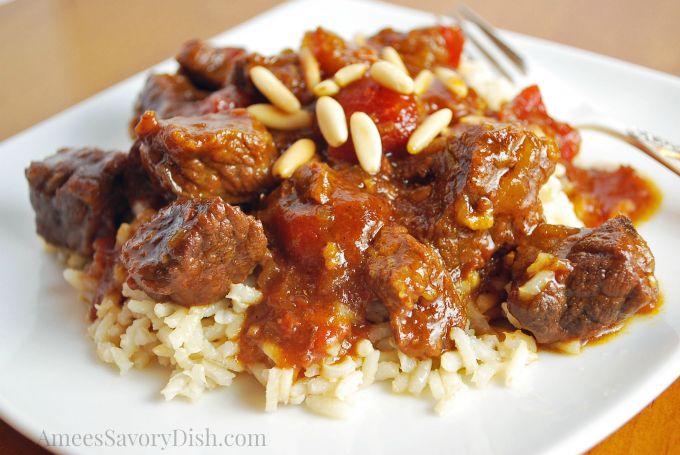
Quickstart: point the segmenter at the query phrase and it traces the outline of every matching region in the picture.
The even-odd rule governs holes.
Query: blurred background
[[[183,41],[192,37],[209,38],[282,2],[278,0],[115,0],[0,0],[0,103],[3,120],[0,124],[0,140],[4,139],[156,63],[174,55]],[[608,55],[680,76],[680,52],[675,48],[680,40],[680,0],[512,0],[467,0],[468,4],[496,26]],[[443,14],[452,12],[457,2],[449,0],[396,0],[395,3]]]

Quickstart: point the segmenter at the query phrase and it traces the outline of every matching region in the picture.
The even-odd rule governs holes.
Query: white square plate
[[[671,197],[678,192],[678,178],[627,146],[587,136],[583,152],[588,158],[606,162],[628,162],[654,179],[666,196],[657,215],[639,228],[657,257],[657,272],[666,302],[658,315],[638,319],[613,341],[586,349],[582,355],[572,357],[542,353],[516,388],[508,389],[493,385],[481,390],[470,390],[446,418],[437,417],[428,398],[417,399],[389,394],[387,387],[374,387],[360,393],[353,416],[341,422],[318,417],[299,407],[287,407],[274,414],[263,413],[264,392],[252,379],[240,378],[233,387],[207,393],[197,403],[163,401],[159,393],[168,374],[160,369],[132,372],[122,377],[95,359],[93,346],[85,336],[86,310],[61,277],[61,268],[53,257],[43,252],[35,235],[24,170],[32,159],[41,159],[62,146],[88,145],[124,149],[130,146],[126,128],[136,94],[141,89],[145,75],[139,74],[0,144],[0,180],[0,280],[2,290],[0,328],[0,411],[6,420],[37,441],[43,430],[48,433],[103,433],[107,430],[135,433],[202,432],[207,427],[214,433],[265,433],[267,448],[238,449],[260,453],[506,453],[575,453],[587,449],[629,419],[679,376],[680,370],[680,290],[677,230],[680,223],[680,198]],[[602,111],[627,123],[645,127],[679,143],[680,79],[600,56],[514,34],[506,35],[525,55],[559,75]],[[217,43],[242,45],[261,52],[275,52],[285,45],[296,47],[304,30],[322,25],[349,37],[359,30],[369,33],[386,26],[402,29],[434,23],[434,16],[385,4],[348,1],[307,2],[287,3],[215,38]],[[559,114],[561,107],[545,85],[548,109]],[[60,447],[59,452],[85,453],[92,447]],[[98,453],[118,452],[120,447],[96,449]],[[152,449],[138,446],[131,451],[149,453]],[[157,69],[172,69],[172,62],[164,62]],[[185,447],[164,452],[186,451]]]

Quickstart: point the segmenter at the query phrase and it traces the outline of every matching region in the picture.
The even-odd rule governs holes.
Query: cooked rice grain
[[[475,336],[473,331],[456,328],[450,334],[459,349],[446,352],[439,358],[418,360],[397,350],[388,323],[375,326],[367,338],[357,343],[356,354],[331,357],[320,366],[314,365],[302,370],[286,368],[266,368],[262,365],[250,366],[248,370],[265,388],[265,411],[275,412],[280,404],[305,404],[312,412],[335,418],[346,416],[350,411],[350,399],[361,389],[375,382],[390,382],[393,392],[421,395],[428,390],[435,401],[434,411],[441,414],[454,408],[454,397],[468,385],[484,386],[497,377],[510,386],[530,362],[537,358],[535,340],[519,331],[506,335],[502,342],[495,336]],[[207,306],[187,308],[169,302],[156,302],[143,293],[124,286],[122,308],[112,299],[105,299],[96,309],[96,318],[87,331],[95,343],[96,354],[102,361],[115,365],[122,374],[133,368],[143,368],[153,360],[172,369],[168,382],[161,392],[167,401],[180,396],[194,401],[207,390],[231,385],[236,375],[247,369],[238,361],[238,337],[247,307],[261,300],[262,294],[254,288],[245,284],[233,285],[226,298]],[[92,288],[80,271],[67,269],[64,274],[70,284],[80,290]],[[378,350],[378,346],[387,347],[387,351]]]

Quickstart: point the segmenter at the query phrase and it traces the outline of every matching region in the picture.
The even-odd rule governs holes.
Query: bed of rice
[[[251,373],[265,388],[265,411],[276,411],[278,406],[304,404],[312,411],[330,417],[344,417],[350,412],[352,397],[361,390],[377,382],[388,383],[394,393],[431,396],[435,413],[444,414],[453,408],[458,395],[471,387],[482,387],[493,381],[510,387],[525,370],[526,366],[537,359],[537,347],[534,338],[519,331],[504,334],[501,339],[495,335],[476,335],[473,329],[454,328],[449,335],[457,348],[433,359],[419,360],[405,355],[396,348],[389,324],[376,325],[365,340],[358,342],[356,355],[330,351],[323,364],[303,369],[271,368],[261,365],[246,367],[237,358],[239,336],[247,308],[258,303],[263,296],[257,289],[246,284],[235,284],[224,299],[206,306],[188,308],[171,303],[154,301],[142,292],[124,286],[122,307],[115,298],[106,298],[96,308],[96,317],[87,330],[95,345],[98,358],[125,373],[132,368],[143,368],[153,361],[171,370],[166,386],[160,391],[167,401],[180,396],[194,401],[207,390],[230,385],[239,373]],[[580,226],[579,221],[563,189],[564,170],[559,167],[539,194],[548,223]],[[514,95],[514,88],[491,74],[486,68],[464,58],[459,69],[461,76],[496,108]],[[85,301],[95,286],[80,269],[83,258],[63,257],[67,267],[64,272],[65,279],[82,294]],[[118,242],[125,241],[127,225],[122,225]]]
[[[427,391],[435,401],[434,410],[441,415],[449,410],[458,394],[470,386],[484,386],[496,377],[506,385],[512,385],[525,366],[537,358],[535,339],[518,331],[506,334],[503,340],[494,335],[475,336],[474,331],[455,328],[450,334],[457,347],[436,359],[418,360],[405,355],[396,349],[389,324],[375,325],[368,338],[359,342],[356,356],[329,353],[323,364],[300,370],[285,368],[266,368],[263,364],[247,368],[237,360],[239,334],[248,306],[259,303],[262,294],[253,287],[243,284],[235,284],[225,299],[206,306],[187,308],[171,303],[155,302],[142,292],[124,288],[124,303],[121,307],[114,299],[105,299],[96,309],[96,317],[87,330],[95,344],[97,356],[103,361],[116,366],[122,374],[133,368],[143,368],[153,361],[172,369],[167,385],[160,391],[167,401],[181,395],[194,401],[206,390],[230,385],[238,373],[249,372],[265,387],[265,411],[275,411],[279,404],[304,404],[313,411],[330,417],[343,417],[350,411],[351,396],[375,382],[390,382],[393,392],[421,395]],[[64,275],[67,281],[86,295],[92,285],[83,272],[75,269],[66,269]]]

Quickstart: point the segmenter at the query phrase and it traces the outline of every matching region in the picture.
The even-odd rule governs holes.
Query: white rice
[[[552,224],[557,224],[574,227],[583,227],[583,223],[577,216],[572,203],[565,192],[563,182],[566,178],[566,168],[562,165],[558,163],[553,174],[539,192],[539,198],[543,206],[543,212],[547,223]]]
[[[491,109],[497,111],[501,108],[503,104],[511,100],[517,93],[517,87],[504,77],[500,77],[492,71],[488,64],[480,60],[474,60],[463,53],[459,64],[458,71],[468,85],[473,88],[487,103]]]
[[[265,388],[265,410],[272,413],[281,405],[305,403],[311,411],[330,417],[345,417],[351,410],[351,400],[362,389],[376,382],[388,382],[396,393],[422,395],[429,391],[437,413],[448,411],[455,396],[469,386],[484,386],[495,378],[507,384],[513,383],[527,365],[537,358],[535,341],[519,331],[506,335],[502,341],[495,336],[476,336],[472,330],[454,329],[451,335],[460,349],[446,352],[440,358],[420,360],[410,357],[395,349],[389,324],[382,324],[373,329],[374,341],[363,339],[357,345],[357,355],[340,354],[336,357],[331,356],[320,366],[316,365],[302,370],[286,368],[267,368],[259,364],[247,369]],[[96,354],[102,361],[114,365],[122,374],[133,368],[143,368],[153,361],[169,368],[169,380],[160,393],[168,400],[181,396],[195,401],[207,390],[230,385],[237,374],[246,372],[246,367],[238,361],[238,338],[244,314],[249,305],[257,304],[262,296],[258,290],[245,284],[234,285],[225,299],[206,306],[187,308],[171,303],[154,301],[140,291],[134,291],[125,286],[123,290],[124,301],[122,308],[111,299],[105,299],[96,309],[96,318],[87,330],[95,345]],[[89,287],[83,272],[67,268],[64,273],[70,284],[81,290]],[[386,352],[376,349],[376,344],[390,347]]]

